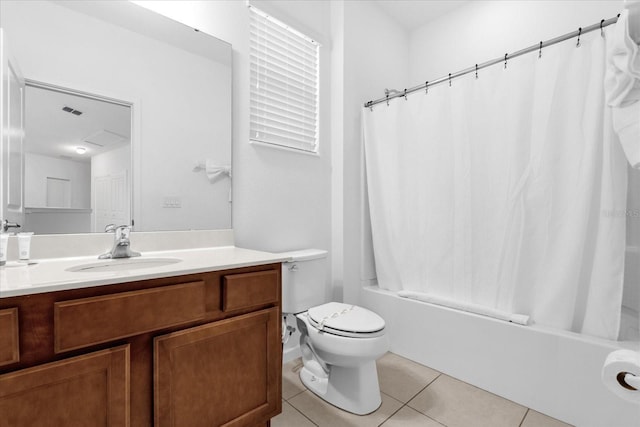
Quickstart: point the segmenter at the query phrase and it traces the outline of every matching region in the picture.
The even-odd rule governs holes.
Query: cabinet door
[[[129,345],[119,347],[58,361],[6,374],[0,376],[0,424],[4,427],[45,426],[59,427],[86,426],[129,426]]]
[[[16,307],[0,310],[0,366],[17,362],[20,360],[19,347],[18,318],[18,310]]]
[[[207,324],[155,338],[154,361],[155,426],[208,426],[254,426],[264,423],[281,411],[281,351],[279,313],[278,307]]]

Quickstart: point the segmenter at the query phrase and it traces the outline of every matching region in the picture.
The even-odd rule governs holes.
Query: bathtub
[[[383,290],[375,286],[365,286],[361,291],[360,304],[378,313],[385,319],[390,343],[390,351],[565,422],[580,427],[640,427],[640,406],[622,400],[605,388],[600,379],[601,368],[606,357],[610,352],[622,348],[640,349],[639,341],[609,341],[539,326],[522,326],[486,317],[399,297],[395,293]],[[631,328],[638,323],[637,314],[626,312],[626,323]]]

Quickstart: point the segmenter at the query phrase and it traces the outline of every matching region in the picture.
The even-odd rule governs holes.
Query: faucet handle
[[[116,234],[120,234],[125,230],[131,231],[131,226],[127,225],[123,225],[117,226],[113,223],[106,226],[105,227],[105,232],[115,232]]]
[[[122,226],[115,227],[114,232],[115,230],[116,238],[119,239],[129,239],[129,237],[131,229],[129,225],[120,225]]]

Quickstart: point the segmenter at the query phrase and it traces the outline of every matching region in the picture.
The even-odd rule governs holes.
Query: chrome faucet
[[[114,245],[111,251],[103,254],[98,257],[100,259],[123,258],[136,257],[142,255],[138,252],[132,251],[130,247],[130,233],[131,231],[130,226],[126,225],[116,226],[114,224],[110,224],[105,227],[105,232],[114,232]]]

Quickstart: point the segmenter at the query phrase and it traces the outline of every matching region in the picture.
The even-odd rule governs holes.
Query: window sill
[[[315,157],[320,157],[319,151],[314,152],[301,149],[298,149],[281,145],[267,143],[255,140],[249,139],[250,144],[261,147],[277,150],[290,152]]]

